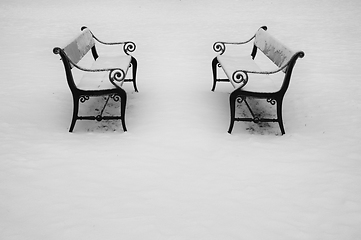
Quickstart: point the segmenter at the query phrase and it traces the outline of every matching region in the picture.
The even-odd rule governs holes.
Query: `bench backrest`
[[[63,49],[66,54],[68,58],[76,64],[81,60],[84,56],[95,44],[92,34],[89,29],[85,29],[81,34]]]
[[[255,36],[254,45],[259,49],[275,64],[279,67],[281,67],[285,64],[293,57],[295,53],[288,48],[262,28],[260,28],[257,32]]]
[[[95,43],[91,31],[87,29],[83,29],[80,35],[63,48],[55,47],[52,53],[60,55],[64,65],[68,84],[72,92],[73,91],[77,91],[77,87],[74,81],[72,73],[72,69],[74,65],[71,63],[77,64],[87,53],[91,48],[94,57],[94,52],[96,52],[95,47]]]

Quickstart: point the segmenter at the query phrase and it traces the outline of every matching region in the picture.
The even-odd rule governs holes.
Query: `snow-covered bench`
[[[305,57],[303,51],[295,52],[291,50],[267,32],[267,27],[263,26],[256,32],[254,36],[247,41],[243,42],[214,42],[213,49],[220,54],[214,58],[212,62],[213,80],[213,84],[212,91],[214,91],[217,82],[230,82],[235,89],[230,95],[230,124],[228,133],[232,132],[234,121],[267,122],[278,122],[282,133],[285,134],[282,117],[282,102],[289,85],[292,71],[297,59]],[[247,103],[247,98],[253,98],[266,99],[268,103],[273,105],[277,104],[277,118],[273,119],[259,117],[252,111],[251,106]],[[254,38],[253,49],[250,55],[246,56],[232,56],[222,55],[225,53],[227,44],[240,45],[251,42]],[[276,69],[266,70],[254,61],[256,55],[259,50],[266,56],[276,65]],[[236,102],[241,103],[244,101],[253,118],[236,118],[235,115]],[[276,81],[270,76],[277,73],[283,73],[282,82]],[[218,78],[217,67],[221,67],[228,78]]]
[[[135,58],[128,53],[135,51],[136,46],[132,41],[107,43],[101,41],[93,35],[93,33],[86,27],[82,27],[80,35],[63,48],[57,47],[53,49],[54,54],[59,54],[64,65],[67,81],[73,97],[73,115],[69,131],[72,132],[77,120],[97,120],[97,121],[113,119],[114,120],[120,119],[124,130],[127,131],[125,123],[125,114],[127,95],[121,84],[125,82],[132,82],[135,90],[137,92],[136,80],[137,66],[137,62]],[[94,116],[78,116],[79,108],[79,102],[83,103],[91,97],[98,97],[101,96],[108,96],[103,108],[100,113]],[[95,40],[100,43],[106,45],[123,45],[123,53],[112,56],[103,55],[99,56],[95,45]],[[120,115],[116,116],[102,116],[103,112],[110,97],[115,101],[120,101]],[[91,50],[94,61],[89,69],[78,65],[79,61],[89,52]],[[84,73],[81,78],[75,81],[73,71],[74,67],[80,70]],[[131,78],[125,79],[129,69],[133,69]]]

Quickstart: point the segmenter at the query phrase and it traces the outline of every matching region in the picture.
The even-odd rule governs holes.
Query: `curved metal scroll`
[[[81,95],[79,99],[81,103],[83,103],[87,101],[87,99],[88,101],[90,97],[87,95]]]
[[[233,81],[237,83],[241,83],[243,84],[242,87],[247,84],[248,80],[248,75],[246,71],[242,71],[240,70],[235,72],[234,72],[232,76]]]
[[[114,94],[110,96],[115,102],[121,101],[119,100],[121,99],[119,94]]]
[[[125,74],[123,70],[121,69],[112,69],[109,73],[109,79],[112,84],[116,87],[119,88],[119,86],[118,85],[113,82],[115,81],[120,82],[124,80],[125,76]]]
[[[271,98],[267,98],[267,102],[271,104],[271,105],[275,105],[277,101],[275,99]]]
[[[130,52],[134,52],[136,48],[136,46],[134,42],[128,41],[124,43],[123,49],[126,54],[129,55]]]
[[[226,48],[225,43],[223,42],[215,42],[213,46],[213,50],[216,52],[220,52],[220,56],[221,55],[225,52]]]
[[[241,103],[245,100],[245,97],[243,96],[239,96],[236,98],[236,102],[240,104]]]

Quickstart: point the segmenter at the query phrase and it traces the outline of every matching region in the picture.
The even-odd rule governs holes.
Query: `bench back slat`
[[[64,51],[69,58],[76,64],[80,61],[83,57],[95,44],[93,37],[90,31],[91,30],[85,29],[80,35],[64,48]]]
[[[285,64],[291,59],[294,54],[294,52],[292,51],[272,36],[266,31],[264,29],[260,28],[257,32],[255,37],[255,41],[254,44],[273,62],[279,67],[281,67]]]

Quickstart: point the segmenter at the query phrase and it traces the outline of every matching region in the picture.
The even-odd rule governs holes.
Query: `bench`
[[[80,35],[63,48],[57,47],[53,49],[53,54],[59,54],[64,65],[67,82],[73,97],[73,114],[69,132],[73,131],[75,124],[77,120],[95,120],[99,121],[106,120],[121,120],[123,130],[127,131],[125,123],[125,113],[127,98],[127,94],[122,87],[124,82],[132,82],[136,92],[138,92],[136,82],[137,60],[129,54],[136,49],[136,45],[131,41],[107,43],[99,40],[87,27],[82,27]],[[93,116],[79,116],[79,103],[83,103],[91,97],[102,97],[105,96],[106,101],[104,106],[100,113]],[[123,53],[114,55],[98,55],[95,42],[105,45],[119,45],[123,47]],[[116,102],[120,101],[120,115],[116,116],[103,116],[103,112],[110,98]],[[88,52],[91,50],[93,62],[90,68],[86,68],[78,64]],[[75,74],[73,74],[74,68],[78,69],[83,75],[74,81]],[[127,74],[129,69],[131,69],[131,78],[126,79]]]
[[[290,82],[292,71],[298,58],[303,58],[305,54],[301,51],[294,52],[268,33],[266,26],[263,26],[248,40],[244,42],[215,42],[212,49],[219,54],[212,60],[213,84],[212,91],[214,91],[217,82],[230,82],[235,89],[231,92],[229,100],[230,102],[230,123],[228,133],[232,132],[235,121],[242,121],[258,123],[263,122],[278,122],[282,135],[285,133],[282,117],[282,103]],[[259,114],[255,114],[247,100],[251,98],[256,99],[264,99],[269,103],[276,106],[276,118],[268,118],[260,117]],[[238,46],[242,45],[247,46],[254,38],[253,47],[251,54],[246,56],[230,56],[224,55],[227,45],[232,46]],[[258,50],[261,52],[273,63],[272,66],[276,65],[276,69],[273,66],[271,70],[263,70],[261,64],[255,62],[255,58]],[[249,118],[245,117],[240,118],[235,116],[236,107],[236,103],[242,103],[243,101],[246,105],[252,117]],[[222,68],[227,78],[220,78],[216,68]],[[270,76],[281,73],[281,81],[275,81]]]

